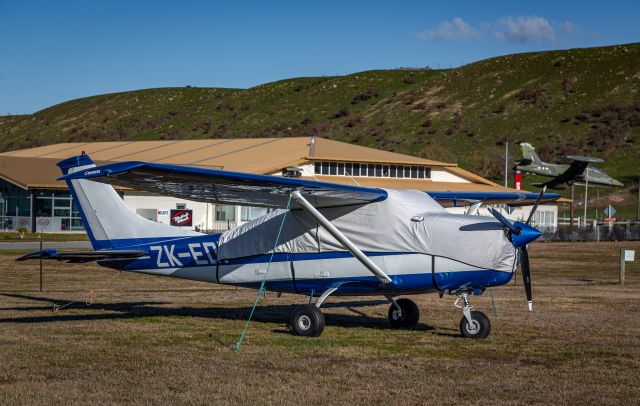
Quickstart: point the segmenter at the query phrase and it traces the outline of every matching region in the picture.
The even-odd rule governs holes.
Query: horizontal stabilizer
[[[22,261],[34,259],[42,260],[43,259],[64,261],[68,263],[83,263],[108,259],[109,260],[129,259],[132,260],[147,255],[145,251],[135,250],[115,250],[93,251],[67,251],[59,252],[56,250],[50,249],[46,249],[19,257],[15,261]]]

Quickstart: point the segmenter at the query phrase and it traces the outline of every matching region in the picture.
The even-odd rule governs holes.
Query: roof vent
[[[302,171],[300,168],[296,167],[288,167],[282,169],[282,176],[285,177],[301,177]]]
[[[316,137],[314,136],[312,136],[310,141],[309,148],[309,156],[312,157],[315,155],[315,151]]]

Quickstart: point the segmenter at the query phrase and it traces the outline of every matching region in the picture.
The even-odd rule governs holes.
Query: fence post
[[[619,284],[624,287],[625,277],[625,249],[620,249],[620,257],[619,278]]]
[[[631,239],[630,233],[630,229],[631,223],[630,225],[630,220],[627,220],[625,224],[625,235],[624,239],[628,241],[629,240]]]

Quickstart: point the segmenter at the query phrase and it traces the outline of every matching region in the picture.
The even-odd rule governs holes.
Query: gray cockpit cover
[[[501,224],[492,218],[451,214],[425,193],[412,190],[387,190],[388,198],[383,201],[362,205],[320,209],[321,213],[328,219],[363,252],[384,252],[421,253],[445,257],[481,268],[510,271],[514,269],[516,250],[506,237]],[[222,260],[265,254],[272,251],[286,210],[276,210],[262,217],[223,233],[219,241],[218,258]],[[301,209],[290,210],[286,216],[276,251],[280,253],[312,253],[336,251],[345,251],[344,247],[309,215]],[[417,216],[423,219],[411,220]]]

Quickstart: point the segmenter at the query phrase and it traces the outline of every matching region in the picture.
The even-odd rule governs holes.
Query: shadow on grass
[[[23,311],[52,311],[51,315],[43,315],[8,318],[0,318],[0,323],[40,323],[64,321],[76,321],[122,319],[153,317],[169,317],[173,316],[186,317],[194,317],[229,320],[246,320],[251,312],[251,306],[239,307],[215,307],[211,308],[183,307],[178,308],[162,307],[168,302],[148,301],[105,303],[93,303],[89,305],[83,302],[72,302],[68,300],[18,294],[2,294],[2,296],[45,303],[49,305],[4,308],[0,310]],[[377,306],[387,304],[387,300],[371,300],[328,303],[323,304],[323,309],[343,307],[348,309],[352,315],[325,313],[326,325],[344,327],[363,327],[381,329],[392,329],[385,317],[371,317],[356,308]],[[256,322],[288,324],[290,316],[297,304],[295,305],[274,305],[258,306],[252,320]],[[79,314],[69,314],[64,312],[75,309],[90,310],[100,310],[107,313]],[[413,330],[426,331],[433,330],[433,328],[419,323]],[[63,307],[58,312],[52,312],[54,306]],[[276,328],[275,332],[286,332]]]

